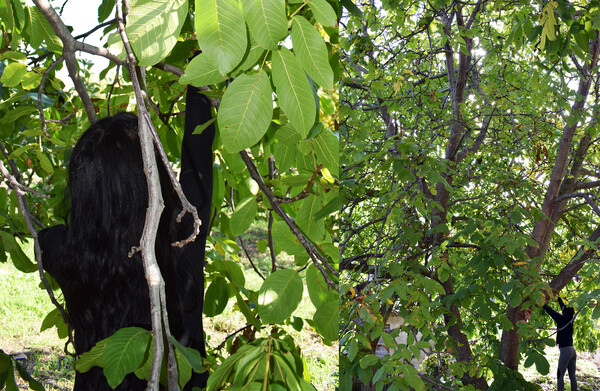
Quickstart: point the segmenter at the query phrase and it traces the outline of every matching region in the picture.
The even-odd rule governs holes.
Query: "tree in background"
[[[208,390],[243,388],[312,390],[297,344],[279,326],[288,323],[299,329],[307,322],[328,344],[338,338],[338,277],[338,249],[334,243],[339,228],[334,219],[340,206],[338,195],[338,147],[336,97],[338,1],[253,0],[179,1],[140,0],[127,2],[104,0],[98,9],[98,25],[78,37],[60,16],[59,4],[38,0],[30,7],[20,0],[4,0],[0,5],[0,133],[3,156],[0,169],[6,187],[0,187],[1,259],[5,263],[8,254],[17,269],[28,274],[39,269],[20,249],[25,240],[32,237],[37,248],[37,228],[68,221],[65,211],[66,161],[79,134],[97,119],[129,108],[139,113],[141,138],[150,151],[154,141],[165,163],[178,164],[183,126],[184,91],[187,84],[201,87],[214,103],[216,116],[213,217],[210,225],[206,272],[205,316],[221,314],[230,298],[235,298],[237,310],[246,318],[247,326],[210,350],[208,363],[199,362],[197,354],[175,347],[178,375],[170,372],[169,379],[183,385],[191,372],[206,367],[211,371]],[[151,387],[156,388],[162,360],[159,352],[153,365],[146,347],[151,336],[129,338],[127,332],[98,346],[77,361],[80,370],[93,365],[102,365],[111,385],[117,385],[127,372],[151,378]],[[258,291],[247,290],[243,271],[236,262],[242,249],[234,240],[260,220],[268,225],[266,249],[273,262],[267,274],[256,271],[264,281]],[[109,66],[100,73],[99,84],[90,78],[90,64],[75,57],[80,51],[110,59]],[[303,297],[304,284],[316,309],[313,317],[305,320],[291,315]],[[68,336],[61,317],[61,297],[49,290],[58,308],[46,318],[45,327],[57,326],[62,337]],[[14,386],[12,363],[3,353],[0,377],[9,389]],[[105,48],[85,44],[85,38],[100,27],[109,40]],[[295,266],[281,269],[276,260],[282,251],[294,256]],[[76,91],[66,88],[57,71],[66,68]],[[154,340],[163,341],[160,316],[153,320]],[[145,241],[141,243],[143,258],[151,258],[152,246],[144,252]],[[118,357],[110,356],[115,349],[103,349],[110,344],[117,347]],[[158,222],[149,213],[147,226]],[[107,20],[123,6],[118,18]],[[188,61],[199,48],[203,53]],[[160,311],[158,295],[152,300]],[[19,371],[35,387],[35,382]]]
[[[347,33],[341,41],[342,86],[341,127],[342,151],[340,155],[342,196],[341,231],[342,306],[341,313],[341,389],[350,390],[354,378],[365,389],[522,389],[538,389],[517,373],[521,362],[547,375],[549,366],[543,348],[553,343],[545,327],[551,327],[537,308],[561,290],[580,310],[575,340],[580,349],[596,350],[598,335],[593,325],[600,316],[598,278],[600,155],[598,136],[600,2],[585,2],[401,1],[391,0],[381,3],[361,0],[341,22]],[[450,356],[445,373],[419,373],[409,362],[431,348],[434,357]],[[386,334],[384,324],[393,313],[405,320],[401,328]],[[379,359],[374,350],[380,338],[394,352]],[[400,332],[409,334],[406,344],[398,344],[395,339]],[[530,308],[534,312],[529,322],[525,315]]]

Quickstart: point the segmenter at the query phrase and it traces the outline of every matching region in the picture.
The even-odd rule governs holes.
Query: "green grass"
[[[40,333],[40,327],[45,316],[54,308],[46,292],[39,288],[39,277],[37,273],[25,274],[15,269],[10,262],[0,264],[0,337],[0,348],[9,354],[24,354],[25,359],[20,361],[34,378],[42,382],[48,390],[71,390],[74,374],[71,357],[65,356],[63,350],[65,341],[58,338],[54,328]],[[312,384],[320,391],[334,391],[338,384],[338,345],[328,346],[324,345],[319,335],[305,322],[303,329],[299,332],[288,326],[282,326],[294,339],[299,346],[306,361]],[[242,314],[233,310],[234,301],[231,301],[224,312],[218,316],[204,319],[204,326],[208,345],[214,347],[221,343],[227,335],[244,326],[246,322]],[[270,258],[256,249],[256,241],[264,239],[265,227],[253,227],[244,237],[256,266],[264,273],[271,268]],[[263,280],[256,274],[242,252],[240,261],[245,271],[246,287],[257,291]],[[308,292],[305,286],[303,300],[293,315],[311,319],[315,309],[308,296]],[[293,266],[293,257],[278,257],[278,263],[286,267]],[[21,389],[27,389],[27,385],[20,380],[19,385]],[[32,250],[25,248],[25,252],[32,258]],[[269,329],[261,331],[266,335]]]

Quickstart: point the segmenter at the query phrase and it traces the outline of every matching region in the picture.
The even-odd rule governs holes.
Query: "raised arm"
[[[543,307],[546,312],[551,316],[556,323],[557,323],[562,320],[563,316],[563,315],[555,311],[550,307],[548,305],[544,305]]]
[[[199,135],[192,134],[197,126],[205,123],[211,119],[211,109],[210,100],[198,91],[199,89],[190,85],[187,90],[186,103],[185,132],[183,140],[181,158],[181,172],[180,181],[184,192],[189,201],[198,209],[198,215],[202,222],[200,229],[200,236],[206,236],[209,224],[212,193],[212,168],[213,164],[212,151],[212,145],[214,137],[214,126],[210,125]]]

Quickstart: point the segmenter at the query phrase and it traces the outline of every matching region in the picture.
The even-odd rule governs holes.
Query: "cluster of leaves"
[[[487,386],[484,379],[495,379],[497,389],[512,388],[519,377],[497,359],[508,346],[501,334],[518,329],[520,356],[526,366],[535,365],[539,373],[549,373],[543,347],[553,344],[548,331],[553,324],[540,307],[547,298],[548,284],[572,266],[575,255],[597,249],[597,240],[590,240],[599,223],[592,204],[572,202],[556,223],[545,255],[533,259],[528,254],[539,244],[532,236],[533,227],[548,218],[541,212],[565,129],[580,124],[574,133],[571,161],[583,161],[578,179],[596,197],[599,157],[597,144],[585,149],[587,140],[597,140],[596,120],[598,92],[589,93],[583,113],[572,110],[572,104],[580,98],[574,87],[584,66],[593,60],[593,43],[597,36],[598,3],[564,2],[514,4],[485,2],[469,5],[449,1],[412,2],[389,1],[379,5],[366,1],[356,3],[361,13],[349,13],[341,22],[349,34],[340,41],[342,71],[341,138],[342,252],[341,315],[341,389],[350,389],[353,379],[382,390],[437,387],[416,373],[410,362],[430,351],[451,353],[455,359],[447,367],[455,384]],[[597,340],[596,325],[599,313],[592,312],[600,270],[597,262],[588,261],[564,293],[583,311],[577,320],[576,346],[585,347]],[[532,308],[531,321],[517,320],[507,308]],[[404,319],[401,327],[386,333],[385,326],[391,315]],[[374,354],[378,343],[390,349],[382,358]],[[597,87],[597,66],[592,69],[593,89]],[[410,336],[406,343],[399,343],[399,333]],[[451,385],[450,380],[439,379],[438,387]],[[545,47],[539,45],[544,30]]]
[[[138,0],[130,3],[126,29],[139,66],[149,67],[145,73],[148,98],[155,110],[150,113],[169,159],[177,165],[183,129],[184,94],[186,85],[209,86],[204,93],[219,103],[216,115],[213,215],[209,240],[205,315],[220,315],[231,298],[255,332],[272,325],[290,324],[299,329],[307,322],[328,344],[338,338],[337,285],[338,250],[334,242],[339,230],[335,219],[339,209],[337,113],[334,86],[338,76],[338,1],[258,0],[251,1],[223,0],[208,2]],[[79,133],[89,125],[82,97],[67,88],[57,72],[63,67],[63,45],[54,27],[35,6],[26,6],[19,0],[9,0],[0,4],[0,24],[3,46],[0,52],[0,134],[7,163],[14,166],[18,181],[39,191],[28,195],[32,214],[43,226],[67,222],[68,202],[63,202],[66,184],[66,164]],[[112,61],[95,82],[88,62],[78,62],[86,90],[90,93],[98,118],[133,107],[132,88],[128,75],[119,73],[126,57],[114,21],[105,23],[106,48],[93,50],[77,40],[76,49],[103,55]],[[268,221],[268,241],[262,246],[274,263],[258,292],[247,289],[243,272],[238,261],[242,249],[236,241],[256,221]],[[32,273],[38,267],[24,255],[15,236],[23,242],[28,236],[14,191],[0,188],[1,261],[6,261],[7,252],[19,270]],[[291,366],[277,377],[277,366],[270,366],[271,380],[304,386],[301,369]],[[316,311],[312,318],[303,320],[292,316],[303,295],[305,284]],[[275,362],[289,361],[286,351],[298,358],[293,342],[269,342]],[[231,361],[245,354],[234,347],[254,341],[254,333],[247,333],[227,342]],[[104,0],[98,9],[99,23],[108,19],[114,8],[114,1]],[[293,256],[296,264],[290,269],[278,269],[277,258],[282,251]],[[45,319],[43,327],[57,326],[62,335],[65,330],[57,310]],[[120,366],[103,369],[116,385],[123,370],[142,370]],[[95,359],[79,365],[102,365],[103,349],[94,351]],[[210,351],[211,356],[221,357],[222,351]],[[267,339],[248,346],[263,346]],[[136,339],[146,344],[147,335]],[[189,356],[180,351],[179,360]],[[222,381],[234,381],[227,374]],[[189,60],[198,49],[202,52]]]

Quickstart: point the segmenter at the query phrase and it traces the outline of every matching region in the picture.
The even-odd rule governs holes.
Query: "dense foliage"
[[[338,261],[336,214],[339,209],[338,180],[337,94],[334,88],[338,70],[338,1],[256,0],[177,1],[137,0],[127,6],[126,32],[137,61],[151,117],[170,162],[177,167],[183,130],[185,85],[202,86],[215,105],[216,127],[213,210],[209,239],[207,250],[205,316],[220,315],[231,297],[249,325],[220,346],[210,345],[209,360],[200,364],[194,354],[178,348],[179,371],[202,370],[203,365],[212,373],[222,363],[217,376],[209,380],[209,389],[247,386],[251,389],[312,389],[297,345],[279,326],[288,323],[299,329],[307,322],[327,344],[337,339]],[[96,119],[124,110],[137,110],[125,59],[125,50],[113,14],[115,1],[104,0],[98,9],[98,23],[109,43],[102,49],[83,42],[89,32],[73,38],[69,21],[59,18],[60,2],[35,1],[36,6],[25,5],[23,0],[8,0],[0,2],[0,135],[3,158],[0,165],[5,186],[0,187],[0,262],[10,258],[20,272],[30,273],[39,269],[20,249],[37,228],[67,222],[68,200],[64,200],[67,162],[78,136]],[[146,376],[151,334],[128,328],[77,365],[83,371],[86,365],[102,365],[112,384],[118,384],[124,371]],[[257,292],[246,288],[244,274],[237,262],[243,249],[234,240],[260,220],[268,226],[268,241],[261,246],[272,258],[271,270],[262,270],[263,285]],[[82,51],[110,59],[110,63],[97,78],[90,76],[90,63],[76,58],[75,53]],[[317,311],[310,320],[291,316],[302,298],[305,285]],[[44,328],[56,326],[63,338],[67,332],[57,309],[44,321]],[[276,261],[281,251],[294,256],[295,267],[283,270]],[[142,360],[133,365],[123,358],[123,352],[137,354],[131,346],[142,346]],[[0,385],[13,370],[8,357],[2,356]],[[75,91],[62,80],[58,70],[68,68]],[[255,360],[238,360],[251,349],[262,354]],[[267,330],[269,336],[257,338],[260,330]],[[198,49],[203,52],[189,61]]]
[[[512,389],[537,389],[516,372],[520,364],[547,375],[549,369],[543,347],[553,344],[552,320],[539,307],[559,294],[580,310],[575,321],[575,348],[595,351],[598,343],[597,320],[600,316],[598,280],[600,269],[597,252],[600,235],[599,215],[600,154],[598,114],[600,94],[598,66],[600,7],[599,1],[409,1],[389,0],[382,3],[364,0],[342,18],[341,27],[347,31],[340,44],[343,83],[341,91],[341,190],[344,201],[341,217],[342,284],[340,381],[342,390],[350,390],[353,382],[363,384],[363,389]],[[445,369],[419,373],[409,361],[423,354],[445,357]],[[383,331],[389,316],[402,317],[404,324],[390,333]],[[380,339],[391,351],[381,358],[374,354]],[[400,333],[408,336],[404,344],[395,339]]]

